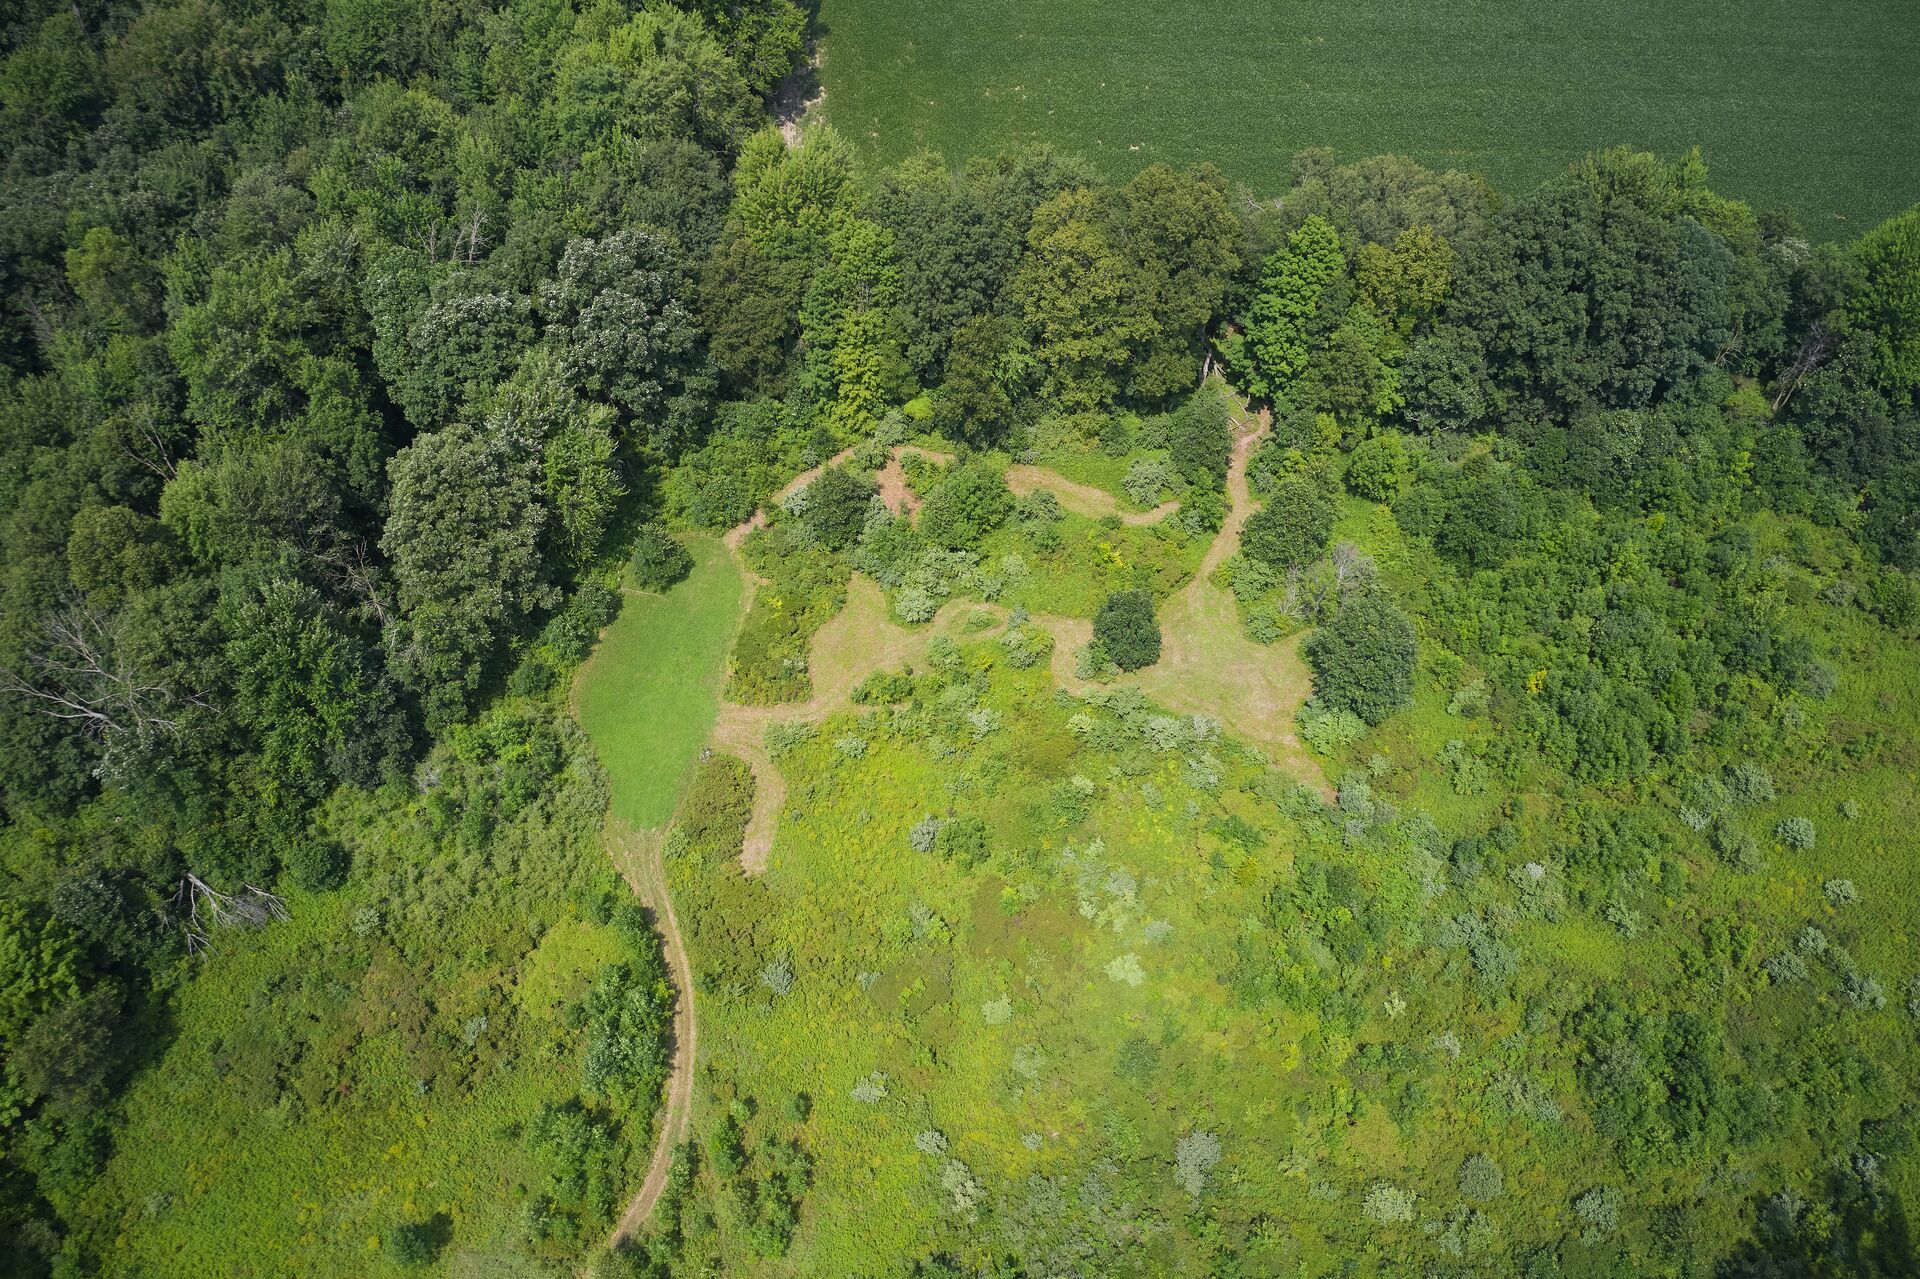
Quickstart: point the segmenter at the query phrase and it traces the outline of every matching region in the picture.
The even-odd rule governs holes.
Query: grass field
[[[638,830],[662,825],[672,813],[687,766],[713,727],[724,659],[739,620],[742,579],[725,547],[715,538],[699,536],[688,539],[695,565],[688,578],[663,595],[628,593],[618,616],[578,678],[577,716],[594,743],[612,786],[612,815]]]
[[[929,5],[883,0],[823,0],[823,80],[828,118],[885,161],[931,146],[950,160],[1041,140],[1088,155],[1118,179],[1151,162],[1211,161],[1265,195],[1285,189],[1290,156],[1305,146],[1332,146],[1343,160],[1380,152],[1406,153],[1434,167],[1479,169],[1508,194],[1528,189],[1589,149],[1618,142],[1669,153],[1700,145],[1719,189],[1763,207],[1791,206],[1816,237],[1851,235],[1920,197],[1920,8],[1855,0],[1808,6],[1784,0],[1612,0],[1577,6],[1382,0],[1234,4],[974,1]]]

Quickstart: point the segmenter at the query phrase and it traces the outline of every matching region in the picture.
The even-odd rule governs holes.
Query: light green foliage
[[[1920,388],[1920,205],[1892,218],[1863,237],[1854,249],[1862,274],[1857,294],[1849,300],[1848,309],[1853,318],[1873,335],[1883,379],[1897,391],[1911,392]]]
[[[984,537],[998,527],[1013,513],[1014,499],[1000,474],[983,458],[968,458],[946,469],[927,494],[918,525],[925,536],[938,545],[955,550],[976,548]]]
[[[714,721],[726,654],[738,623],[743,583],[726,550],[717,540],[703,536],[689,540],[693,563],[691,575],[661,596],[626,598],[591,662],[582,670],[577,687],[577,712],[611,781],[613,814],[637,830],[662,824],[674,810],[683,772],[696,755]]]
[[[1378,502],[1390,502],[1398,496],[1413,473],[1401,436],[1392,432],[1366,439],[1355,448],[1349,457],[1344,478],[1347,487],[1357,495]]]
[[[1285,247],[1276,251],[1265,261],[1258,288],[1244,324],[1247,359],[1246,382],[1250,391],[1262,396],[1283,394],[1306,369],[1308,360],[1331,328],[1323,314],[1328,289],[1341,283],[1347,269],[1337,233],[1326,220],[1315,214],[1290,234]]]

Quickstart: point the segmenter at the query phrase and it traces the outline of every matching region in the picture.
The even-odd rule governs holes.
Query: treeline
[[[184,948],[175,894],[189,873],[224,892],[269,891],[284,873],[330,879],[312,812],[334,788],[404,784],[428,745],[500,694],[546,695],[616,607],[614,580],[643,520],[733,525],[799,466],[871,435],[911,401],[960,447],[1021,452],[1044,430],[1098,439],[1117,413],[1174,408],[1213,366],[1274,405],[1282,430],[1350,445],[1400,429],[1436,437],[1406,521],[1462,567],[1460,615],[1574,493],[1609,511],[1766,503],[1854,531],[1880,565],[1862,600],[1894,625],[1911,626],[1920,553],[1920,211],[1843,246],[1808,244],[1786,215],[1760,216],[1709,191],[1699,164],[1609,151],[1507,205],[1477,179],[1385,157],[1346,165],[1309,151],[1280,199],[1254,198],[1211,169],[1149,168],[1120,185],[1043,146],[951,168],[931,155],[873,174],[825,127],[789,146],[767,123],[766,98],[801,57],[807,16],[789,0],[667,5],[200,0],[143,6],[36,1],[0,27],[0,511],[0,794],[5,827],[6,1208],[15,1220],[38,1214],[41,1178],[73,1185],[108,1151],[110,1106]],[[1730,605],[1697,651],[1669,638],[1692,604],[1652,579],[1720,580],[1741,563],[1738,542],[1647,530],[1645,597],[1618,599],[1578,660],[1496,666],[1508,688],[1555,667],[1533,738],[1599,776],[1626,776],[1675,742],[1729,672],[1820,679],[1794,638]],[[1600,539],[1528,581],[1571,609],[1605,551]]]

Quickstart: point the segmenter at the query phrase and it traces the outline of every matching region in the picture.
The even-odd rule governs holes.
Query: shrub
[[[1163,462],[1153,458],[1141,458],[1132,463],[1125,476],[1122,485],[1128,496],[1136,504],[1143,507],[1153,507],[1158,505],[1165,490],[1171,485],[1173,478],[1172,472]]]
[[[1334,502],[1315,484],[1296,475],[1280,479],[1266,503],[1247,520],[1242,533],[1242,553],[1253,559],[1279,569],[1303,566],[1324,554],[1330,542],[1335,518]]]
[[[1475,1153],[1467,1158],[1459,1168],[1458,1183],[1462,1195],[1470,1200],[1485,1201],[1497,1198],[1503,1193],[1504,1179],[1499,1167],[1484,1153]]]
[[[1859,900],[1859,893],[1854,883],[1849,879],[1829,879],[1822,884],[1823,893],[1833,905],[1847,905],[1856,904]]]
[[[1143,590],[1122,590],[1109,595],[1096,611],[1093,622],[1095,640],[1114,664],[1126,671],[1136,670],[1157,662],[1161,651],[1161,637],[1151,596]]]
[[[383,1248],[390,1260],[403,1267],[413,1267],[429,1263],[437,1252],[430,1230],[423,1223],[403,1222],[396,1225],[385,1237]]]
[[[1371,1220],[1383,1224],[1405,1223],[1412,1220],[1415,1214],[1416,1193],[1385,1181],[1378,1181],[1370,1188],[1362,1204],[1363,1214]]]
[[[1302,735],[1312,748],[1322,754],[1333,755],[1363,735],[1369,726],[1350,710],[1329,708],[1311,697],[1295,716]]]
[[[1755,805],[1770,802],[1775,798],[1776,792],[1773,777],[1764,767],[1747,761],[1743,761],[1727,767],[1727,790],[1734,802],[1745,805]]]
[[[1813,849],[1815,842],[1815,829],[1812,821],[1804,817],[1789,817],[1779,822],[1775,829],[1776,838],[1786,847],[1795,851],[1807,851]]]
[[[1617,1230],[1619,1211],[1624,1198],[1617,1188],[1601,1186],[1589,1189],[1575,1198],[1572,1205],[1576,1217],[1582,1224],[1582,1239],[1588,1242],[1597,1242],[1610,1236]]]
[[[644,591],[663,592],[686,577],[691,570],[693,561],[685,547],[659,524],[649,523],[641,526],[629,562],[630,574],[636,587]]]
[[[1410,473],[1410,466],[1399,434],[1387,433],[1364,441],[1356,447],[1350,457],[1345,476],[1345,484],[1355,494],[1376,502],[1389,502],[1398,496]]]
[[[984,822],[975,816],[949,820],[941,823],[935,837],[934,852],[964,869],[968,869],[987,859],[988,853],[987,829]]]
[[[1208,1132],[1197,1131],[1180,1138],[1176,1145],[1176,1182],[1196,1201],[1204,1191],[1209,1173],[1219,1163],[1221,1156],[1221,1145],[1217,1135]]]
[[[936,817],[930,815],[911,826],[908,836],[909,845],[917,852],[926,853],[933,850],[942,822]]]
[[[349,853],[335,841],[321,839],[296,845],[288,854],[286,869],[294,884],[309,891],[330,891],[346,883],[351,862]]]
[[[951,465],[929,492],[920,512],[920,532],[936,545],[955,550],[971,549],[1007,519],[1015,502],[1002,477],[983,462],[970,459]]]
[[[776,996],[785,996],[793,990],[795,983],[795,974],[789,961],[781,957],[766,965],[761,974],[761,984]]]
[[[1412,699],[1416,649],[1412,622],[1385,593],[1370,589],[1357,592],[1343,604],[1331,622],[1316,630],[1305,649],[1314,669],[1315,696],[1331,710],[1349,710],[1370,724],[1378,724]]]
[[[827,469],[807,489],[802,522],[822,544],[832,550],[843,550],[858,540],[864,530],[868,508],[875,493],[874,486],[841,466]]]

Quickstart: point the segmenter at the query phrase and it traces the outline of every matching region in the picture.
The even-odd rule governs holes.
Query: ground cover
[[[826,115],[886,162],[930,146],[951,160],[1039,141],[1090,156],[1116,181],[1149,163],[1211,161],[1265,195],[1285,190],[1291,155],[1308,146],[1331,146],[1344,160],[1383,152],[1409,155],[1432,167],[1478,170],[1504,191],[1525,191],[1589,149],[1620,142],[1671,153],[1701,146],[1720,190],[1762,206],[1792,205],[1814,237],[1841,238],[1911,203],[1920,142],[1909,121],[1920,116],[1920,25],[1911,9],[1861,0],[1812,8],[1779,0],[1737,5],[1720,0],[1620,0],[1575,7],[1426,5],[1407,0],[1263,5],[1061,3],[1047,6],[980,0],[929,7],[856,0],[826,0],[820,13]]]
[[[99,1253],[113,1274],[403,1274],[396,1235],[412,1229],[451,1271],[562,1276],[599,1237],[644,1160],[663,1071],[638,1020],[620,1024],[633,1068],[592,1059],[602,1014],[587,1011],[638,982],[639,1007],[651,1006],[659,951],[643,920],[622,920],[614,878],[594,839],[607,794],[583,738],[563,720],[527,719],[529,707],[508,705],[480,724],[463,750],[427,762],[436,784],[426,794],[338,792],[315,833],[352,856],[353,878],[337,891],[285,891],[286,920],[259,929],[219,928],[211,932],[219,977],[182,983],[175,1011],[177,1032],[161,1057],[132,1083],[116,1154],[85,1192],[87,1218],[102,1223]],[[530,805],[518,786],[551,787]],[[534,749],[495,749],[519,736]]]
[[[625,591],[620,613],[606,631],[594,655],[581,670],[575,692],[576,712],[612,782],[612,816],[636,830],[661,825],[671,814],[685,770],[711,729],[717,712],[718,672],[739,624],[743,583],[734,559],[718,539],[698,534],[687,539],[695,566],[687,578],[662,595]]]

